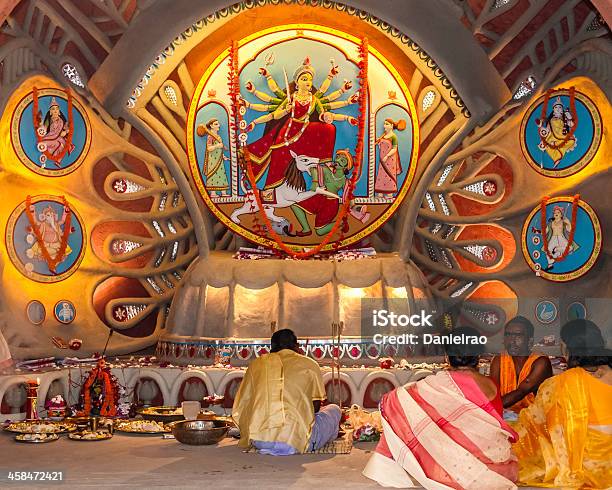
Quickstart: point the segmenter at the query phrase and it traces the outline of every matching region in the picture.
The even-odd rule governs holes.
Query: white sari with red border
[[[420,487],[435,490],[460,489],[478,489],[499,490],[516,488],[517,462],[511,451],[511,444],[516,438],[516,434],[503,420],[470,376],[457,375],[453,372],[441,371],[420,381],[396,389],[385,396],[380,403],[383,431],[380,443],[363,472],[365,476],[386,487],[403,488]]]

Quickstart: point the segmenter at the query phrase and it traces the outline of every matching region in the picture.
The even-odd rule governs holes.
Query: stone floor
[[[6,481],[7,471],[64,471],[64,481],[53,485],[74,488],[96,487],[101,488],[121,487],[132,488],[181,488],[250,489],[290,488],[295,489],[382,489],[377,484],[362,476],[361,472],[375,447],[375,443],[361,443],[354,447],[351,455],[306,455],[286,457],[273,457],[241,452],[234,439],[226,439],[217,446],[187,446],[172,440],[165,440],[158,436],[137,436],[117,434],[111,440],[98,442],[84,442],[68,440],[64,435],[58,442],[36,445],[13,442],[14,435],[4,432],[0,436],[0,488],[30,488],[44,485],[22,484]]]
[[[370,488],[381,488],[360,474],[375,444],[359,444],[350,455],[308,455],[279,458],[242,452],[237,446],[236,440],[226,439],[218,446],[189,446],[181,444],[174,440],[165,440],[158,436],[136,436],[117,434],[111,440],[96,442],[71,441],[63,436],[59,441],[40,445],[17,443],[13,441],[13,435],[5,432],[0,435],[0,470],[2,474],[0,488],[27,488],[22,484],[11,483],[5,480],[7,470],[54,471],[64,471],[63,486],[70,488],[92,487],[171,488],[213,487],[217,489],[262,488],[292,488],[296,489],[337,488],[363,489]]]

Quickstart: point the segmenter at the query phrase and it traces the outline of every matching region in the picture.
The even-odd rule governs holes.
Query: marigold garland
[[[578,123],[577,113],[575,103],[575,87],[573,86],[569,88],[570,104],[570,110],[572,117],[573,125],[563,139],[557,144],[552,144],[546,141],[542,134],[539,134],[540,138],[542,144],[551,149],[558,149],[567,143],[576,131]],[[546,113],[550,97],[555,90],[550,89],[546,92],[542,107],[540,119],[543,123],[547,117]],[[559,136],[553,135],[557,138]]]
[[[267,233],[275,242],[281,251],[296,259],[305,259],[319,253],[340,230],[340,237],[333,245],[336,250],[344,240],[344,232],[348,227],[348,215],[355,186],[363,160],[363,156],[368,86],[368,60],[369,46],[368,39],[364,37],[359,47],[360,63],[359,82],[360,86],[359,100],[358,137],[355,152],[355,160],[352,175],[342,199],[342,207],[331,230],[317,246],[304,252],[297,252],[285,244],[280,236],[275,232],[269,219],[265,212],[256,184],[256,179],[252,168],[252,164],[245,138],[240,138],[244,133],[238,136],[244,160],[240,162],[243,172],[243,180],[245,173],[258,208],[258,212],[251,201],[250,210],[255,213],[254,222],[254,229],[259,234]],[[230,128],[234,130],[236,134],[243,120],[243,115],[239,108],[241,104],[238,70],[238,43],[234,40],[230,46],[229,61],[229,91],[232,102]],[[258,214],[264,220],[265,230],[259,223]]]
[[[243,119],[240,108],[244,107],[241,100],[240,92],[238,51],[238,41],[232,41],[229,53],[229,65],[228,88],[231,101],[230,114],[230,130],[238,139],[240,123]],[[257,235],[263,236],[265,232],[264,228],[260,223],[256,212],[255,203],[249,194],[245,197],[248,201],[251,214],[253,214],[253,229]],[[247,170],[244,161],[239,158],[238,162],[242,171],[241,181],[245,189],[248,185]]]
[[[100,412],[100,416],[115,416],[117,413],[117,408],[119,400],[119,392],[117,380],[111,373],[110,368],[106,366],[104,359],[100,359],[97,364],[92,370],[82,387],[83,400],[83,410],[79,412],[79,416],[90,416],[91,412],[92,404],[90,389],[93,384],[96,380],[101,379],[104,387],[104,397]]]
[[[30,209],[31,205],[31,196],[26,196],[26,206],[25,211],[33,233],[36,239],[42,254],[50,270],[54,275],[56,267],[63,259],[67,246],[68,239],[71,231],[71,221],[72,213],[69,204],[63,195],[61,197],[64,207],[66,210],[66,219],[60,245],[55,258],[51,257],[47,249],[43,239],[37,226],[35,218]]]
[[[73,103],[71,89],[65,89],[68,107],[68,132],[65,146],[59,155],[54,156],[46,149],[42,152],[48,160],[55,161],[58,165],[71,147],[74,129],[73,114]],[[42,122],[39,113],[38,94],[38,90],[35,86],[33,89],[33,111],[32,113],[34,129],[38,145],[43,141],[44,135],[41,135],[37,132],[39,127]]]
[[[577,193],[572,200],[572,207],[571,228],[568,242],[562,255],[558,257],[553,257],[548,249],[548,239],[546,231],[546,210],[549,199],[549,196],[545,196],[542,200],[540,213],[542,238],[543,242],[543,249],[548,257],[556,262],[559,262],[565,259],[569,253],[574,240],[576,227],[578,204],[581,196]]]

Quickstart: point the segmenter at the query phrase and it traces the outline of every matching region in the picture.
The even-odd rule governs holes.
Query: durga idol
[[[257,182],[268,169],[263,190],[275,189],[283,182],[286,169],[293,159],[291,153],[317,158],[323,161],[333,160],[336,135],[335,121],[344,121],[356,126],[358,122],[356,118],[343,114],[334,113],[333,109],[339,109],[358,102],[359,97],[357,92],[345,100],[337,100],[352,87],[352,82],[347,80],[340,89],[328,94],[332,81],[339,72],[338,67],[332,60],[332,67],[327,77],[318,89],[314,86],[315,70],[307,57],[295,72],[291,83],[287,81],[285,90],[281,89],[266,68],[260,68],[259,73],[266,78],[268,87],[274,96],[257,90],[251,81],[247,82],[246,89],[264,103],[254,104],[244,100],[246,106],[255,111],[268,113],[252,121],[246,130],[251,131],[257,124],[266,124],[263,137],[248,146]]]

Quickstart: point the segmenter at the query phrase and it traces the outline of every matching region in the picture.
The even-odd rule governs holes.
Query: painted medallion
[[[76,170],[83,162],[87,154],[91,140],[91,128],[84,109],[74,96],[60,89],[44,88],[30,93],[20,101],[16,108],[11,121],[11,141],[15,152],[21,162],[32,171],[45,176],[63,176]],[[38,109],[34,115],[36,104]]]
[[[73,322],[76,317],[76,309],[73,303],[67,300],[60,300],[55,304],[54,309],[54,316],[57,321],[64,324],[69,324]]]
[[[587,319],[587,308],[583,303],[579,301],[575,301],[570,304],[567,308],[567,320],[569,321],[577,319]]]
[[[535,315],[537,319],[540,323],[547,324],[553,323],[557,319],[558,315],[558,309],[556,305],[553,301],[547,300],[543,300],[538,302],[535,308]]]
[[[29,204],[26,200],[12,212],[8,220],[5,236],[7,251],[12,262],[23,275],[38,282],[55,282],[63,280],[76,271],[84,255],[86,242],[85,232],[82,219],[70,204],[59,196],[39,195],[31,198]]]
[[[538,99],[528,109],[521,124],[520,137],[522,151],[528,163],[538,172],[549,177],[565,177],[579,172],[593,159],[600,145],[602,136],[602,121],[597,107],[587,96],[577,91],[563,89],[547,93]]]
[[[329,234],[340,215],[350,179],[356,179],[346,221],[341,233],[335,234],[324,250],[355,243],[372,233],[393,215],[408,191],[416,168],[419,137],[415,105],[403,79],[383,55],[370,46],[368,53],[368,94],[365,106],[365,129],[363,162],[357,166],[355,160],[359,129],[360,39],[336,30],[313,25],[289,25],[262,31],[239,42],[237,54],[240,92],[239,125],[233,124],[232,105],[228,83],[230,49],[222,52],[202,76],[191,103],[188,122],[188,152],[192,176],[204,201],[218,219],[235,232],[260,245],[279,248],[266,229],[264,212],[283,244],[297,250],[317,246]],[[245,168],[241,142],[246,145],[263,210],[259,211]]]
[[[602,244],[602,232],[599,220],[593,209],[585,202],[579,199],[574,202],[573,197],[558,197],[548,200],[545,207],[546,215],[542,227],[541,205],[534,209],[529,215],[524,223],[522,234],[522,247],[525,258],[530,268],[543,278],[557,282],[563,282],[578,278],[585,274],[593,267],[600,253]],[[571,231],[574,212],[575,205],[575,230]]]
[[[28,319],[32,324],[37,325],[42,324],[46,317],[46,311],[43,303],[37,300],[31,300],[26,306],[26,315]]]

